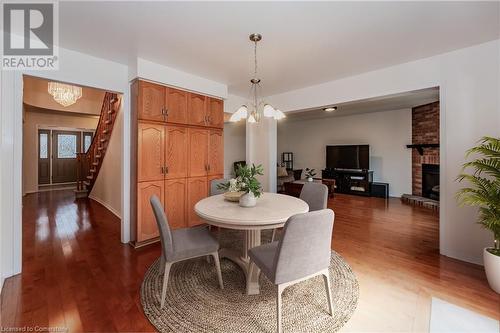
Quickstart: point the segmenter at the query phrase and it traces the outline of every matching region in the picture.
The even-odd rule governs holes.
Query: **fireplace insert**
[[[435,200],[439,200],[439,165],[433,164],[422,164],[422,196],[431,199]]]

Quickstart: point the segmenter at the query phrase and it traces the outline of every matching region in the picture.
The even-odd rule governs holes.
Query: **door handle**
[[[162,174],[166,173],[164,171],[164,166],[161,166],[160,170],[161,168],[161,174]]]
[[[164,167],[165,173],[166,174],[168,174],[169,171],[168,166],[166,166]]]
[[[161,111],[162,117],[163,115],[163,119],[165,122],[167,114],[167,110],[166,110],[165,106],[162,106]]]

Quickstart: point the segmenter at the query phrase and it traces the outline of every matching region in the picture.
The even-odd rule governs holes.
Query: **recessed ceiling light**
[[[333,106],[334,107],[327,107],[323,109],[324,111],[328,112],[332,112],[337,110],[337,107]]]

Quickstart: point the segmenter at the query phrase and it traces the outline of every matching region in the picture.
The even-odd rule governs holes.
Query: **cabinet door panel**
[[[159,233],[157,225],[150,202],[150,196],[156,195],[163,204],[164,200],[164,181],[156,181],[154,182],[144,182],[138,184],[137,193],[137,241],[141,242],[149,240],[159,236]]]
[[[171,228],[174,229],[187,227],[186,216],[187,194],[187,187],[186,178],[181,179],[167,180],[165,182],[165,211]]]
[[[207,125],[206,121],[207,109],[207,97],[199,94],[189,93],[188,100],[188,120],[189,124],[203,126]]]
[[[185,178],[188,173],[188,147],[189,149],[188,140],[188,129],[184,127],[172,126],[167,126],[166,133],[166,164],[167,168],[166,179]]]
[[[208,154],[208,149],[209,131],[204,129],[195,129],[191,128],[188,130],[189,136],[189,177],[207,176]]]
[[[165,105],[165,87],[155,84],[147,82],[139,81],[139,91],[138,102],[139,106],[138,115],[139,119],[146,120],[164,121],[164,116],[162,112]]]
[[[156,125],[145,123],[139,123],[138,128],[138,171],[138,181],[163,180],[164,176],[162,172],[162,168],[165,164],[165,127],[161,125]]]
[[[166,118],[167,122],[172,123],[187,124],[187,114],[188,94],[187,92],[172,88],[166,88],[166,104],[167,108],[166,113],[167,117]]]
[[[194,210],[194,207],[197,202],[206,197],[208,192],[207,187],[207,177],[198,177],[194,178],[188,178],[188,186],[187,184],[188,192],[188,207],[187,205],[188,226],[193,226],[204,223],[201,217],[200,219]]]
[[[210,130],[209,140],[208,163],[209,167],[208,174],[211,175],[224,174],[224,153],[223,130]]]
[[[224,118],[223,105],[223,101],[218,99],[213,98],[209,98],[208,105],[208,122],[209,126],[220,128],[224,128]]]

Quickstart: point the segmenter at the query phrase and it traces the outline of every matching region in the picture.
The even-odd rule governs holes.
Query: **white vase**
[[[307,180],[308,182],[312,182],[313,180],[313,178],[312,177],[308,177]]]
[[[254,192],[248,192],[240,197],[239,201],[239,205],[242,207],[253,207],[256,205],[257,201],[257,199],[253,193]]]
[[[500,256],[495,255],[487,251],[487,248],[483,248],[483,258],[486,275],[490,286],[494,291],[500,294]]]

